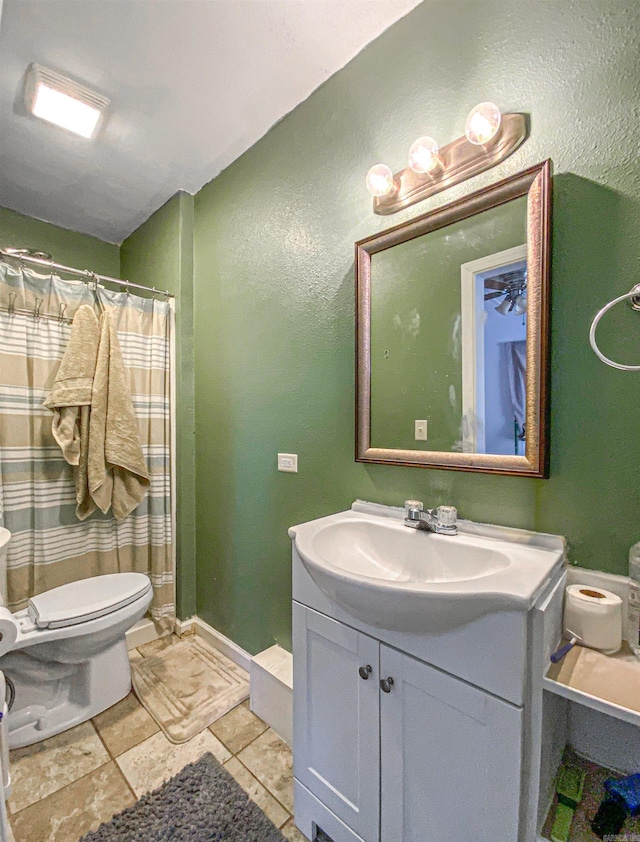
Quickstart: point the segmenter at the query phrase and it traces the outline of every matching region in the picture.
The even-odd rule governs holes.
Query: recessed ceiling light
[[[66,129],[87,139],[94,137],[102,115],[109,104],[109,100],[78,83],[56,72],[33,63],[27,71],[25,87],[25,104],[30,112],[41,119]]]

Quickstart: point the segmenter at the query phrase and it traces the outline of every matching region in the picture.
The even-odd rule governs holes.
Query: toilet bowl
[[[125,637],[125,632],[144,616],[152,598],[151,582],[146,575],[137,573],[107,574],[70,583],[33,597],[26,608],[13,614],[4,606],[6,598],[6,553],[11,534],[0,526],[0,668],[15,690],[14,702],[8,715],[9,748],[25,746],[59,733],[94,716],[124,698],[131,690],[131,677]]]

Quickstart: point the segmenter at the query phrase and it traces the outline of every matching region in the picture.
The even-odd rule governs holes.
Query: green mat
[[[562,764],[559,769],[556,780],[556,789],[558,800],[553,826],[551,832],[551,842],[568,842],[572,822],[575,810],[582,798],[584,784],[586,775],[584,771],[576,767]]]

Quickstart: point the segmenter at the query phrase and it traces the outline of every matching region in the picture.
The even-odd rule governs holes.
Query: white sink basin
[[[538,593],[556,566],[562,563],[563,553],[560,543],[552,547],[536,546],[535,534],[487,526],[490,537],[466,532],[464,521],[457,536],[438,535],[405,527],[402,519],[348,511],[292,527],[289,532],[304,566],[324,594],[357,619],[377,627],[401,631],[431,631],[456,627],[493,611],[530,609]],[[479,525],[468,525],[476,532],[481,531]]]

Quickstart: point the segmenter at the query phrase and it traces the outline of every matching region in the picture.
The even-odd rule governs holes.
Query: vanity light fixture
[[[425,136],[417,139],[412,145],[409,154],[409,166],[415,172],[420,174],[427,173],[434,173],[442,168],[442,161],[439,155],[439,148],[437,142],[431,137]]]
[[[366,185],[369,192],[375,197],[379,197],[387,195],[392,192],[395,192],[395,187],[393,174],[390,168],[384,164],[379,163],[371,167],[366,176]]]
[[[496,135],[499,130],[501,122],[501,114],[500,110],[494,103],[488,102],[483,102],[473,108],[466,118],[465,127],[465,135],[468,141],[473,144],[483,146],[490,142]]]
[[[25,81],[25,103],[27,108],[33,115],[76,134],[86,139],[90,139],[94,137],[103,114],[109,104],[109,99],[70,79],[54,71],[33,63],[28,69]]]
[[[374,197],[374,213],[382,215],[393,214],[484,171],[501,162],[519,147],[526,137],[526,122],[523,114],[515,113],[501,114],[499,107],[491,102],[483,102],[473,108],[467,117],[465,125],[465,135],[440,148],[433,138],[425,136],[418,138],[413,144],[409,152],[409,166],[394,174],[384,165],[373,166],[367,176],[367,188]],[[380,182],[382,167],[385,174]]]

